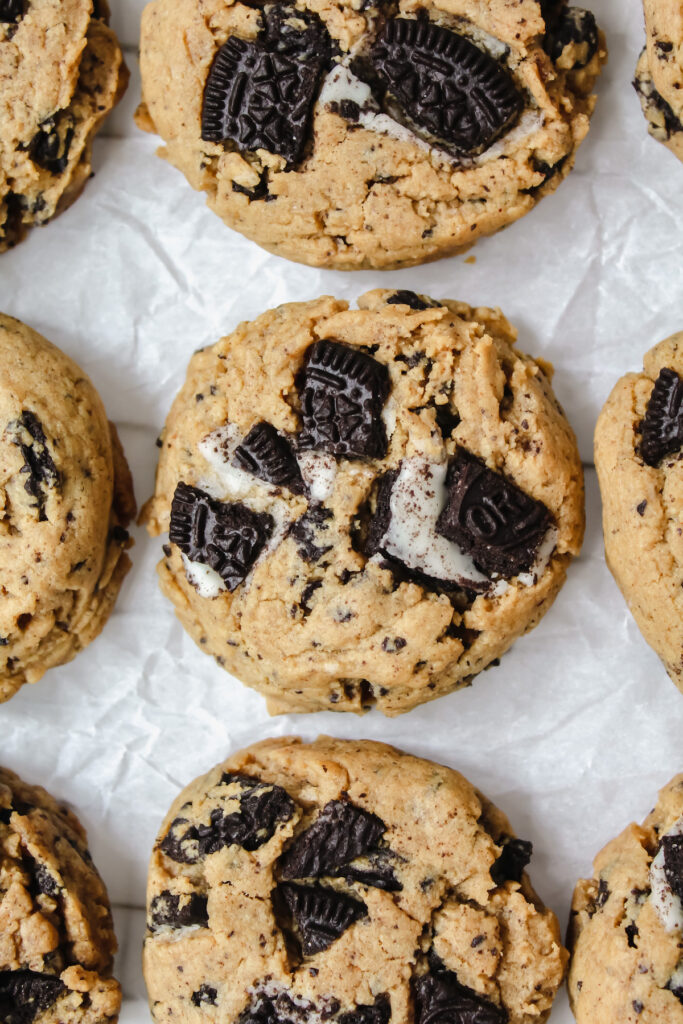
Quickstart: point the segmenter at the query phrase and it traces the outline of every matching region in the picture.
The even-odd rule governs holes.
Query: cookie
[[[574,893],[568,943],[572,952],[568,984],[570,1001],[578,1024],[615,1024],[627,1021],[642,1024],[683,1024],[683,774],[677,776],[660,791],[658,804],[641,825],[630,824],[595,857],[593,879],[579,881]]]
[[[496,0],[475,5],[468,0],[403,0],[392,6],[373,0],[279,0],[257,5],[245,0],[154,0],[143,12],[141,46],[143,101],[137,116],[139,126],[162,136],[161,155],[186,175],[193,188],[206,192],[208,205],[230,226],[275,254],[314,266],[349,269],[410,266],[459,252],[523,216],[567,177],[588,127],[595,100],[591,92],[606,56],[604,38],[590,12],[551,0]]]
[[[130,562],[125,552],[131,541],[125,528],[135,513],[131,476],[113,425],[108,423],[100,398],[82,370],[62,352],[21,322],[0,314],[0,575],[4,592],[0,607],[0,702],[9,699],[25,682],[37,682],[48,668],[65,663],[99,634],[111,611]]]
[[[649,350],[644,359],[644,372],[626,374],[614,388],[598,419],[595,435],[595,459],[603,505],[603,529],[607,562],[646,641],[655,649],[677,687],[683,688],[683,334],[676,334]]]
[[[170,533],[159,569],[161,586],[191,636],[226,669],[267,696],[269,711],[364,710],[374,704],[391,716],[464,685],[541,619],[564,581],[567,566],[580,547],[584,526],[582,470],[574,436],[550,388],[551,368],[513,349],[516,333],[498,310],[474,309],[454,301],[437,302],[409,291],[375,291],[363,295],[356,310],[330,297],[279,306],[195,355],[163,431],[155,494],[144,513],[151,534]]]
[[[150,862],[143,967],[154,1021],[295,1024],[324,1020],[334,1024],[385,1024],[447,1020],[459,1024],[529,1024],[545,1021],[564,972],[566,953],[561,944],[557,920],[534,893],[525,870],[532,853],[532,843],[515,838],[507,819],[457,772],[378,743],[321,738],[307,745],[297,738],[270,739],[239,752],[190,785],[178,796],[163,824]]]
[[[91,154],[93,138],[107,115],[123,94],[129,77],[116,36],[108,25],[107,0],[0,0],[0,91],[3,101],[3,117],[0,126],[0,253],[22,240],[29,226],[47,222],[74,202],[92,173]]]
[[[679,159],[683,158],[683,9],[678,0],[643,0],[645,17],[646,45],[639,59],[634,82],[648,126],[648,131],[653,137],[667,146]]]
[[[11,772],[0,767],[0,1019],[7,1024],[115,1024],[121,1003],[121,988],[112,976],[113,958],[117,948],[107,892],[88,851],[86,833],[75,815],[41,788],[28,785]]]

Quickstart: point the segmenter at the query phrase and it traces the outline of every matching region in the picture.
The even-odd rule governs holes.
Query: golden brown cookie
[[[226,223],[275,254],[316,266],[349,269],[409,266],[458,252],[523,216],[567,176],[587,130],[595,99],[591,92],[607,53],[592,13],[552,0],[490,0],[402,0],[392,5],[356,0],[277,0],[262,5],[230,0],[153,0],[143,12],[141,50],[143,97],[137,123],[163,137],[162,156],[179,169]]]
[[[92,141],[102,122],[124,92],[129,77],[117,39],[108,25],[108,8],[105,0],[0,0],[0,92],[3,112],[0,124],[0,253],[20,241],[31,224],[43,224],[61,212],[77,198],[92,173],[91,159]]]
[[[457,772],[378,743],[320,738],[309,745],[296,738],[270,739],[241,751],[188,786],[177,798],[164,821],[151,860],[148,884],[148,924],[143,961],[152,1015],[157,1024],[198,1024],[208,1019],[230,1024],[303,1024],[324,1020],[337,1024],[424,1024],[435,1019],[482,1024],[535,1024],[546,1019],[567,962],[555,915],[544,907],[531,886],[525,868],[531,855],[531,843],[515,838],[507,819]]]
[[[598,419],[595,435],[595,459],[603,505],[603,529],[607,562],[645,639],[661,658],[672,680],[683,689],[683,334],[675,334],[646,353],[643,373],[628,373],[616,384]]]
[[[641,826],[632,823],[600,852],[594,862],[594,878],[579,881],[574,894],[568,944],[572,953],[568,984],[570,1001],[578,1024],[683,1024],[683,775],[677,775],[660,793],[657,805]]]
[[[170,543],[159,566],[161,585],[190,635],[226,669],[267,696],[269,711],[364,710],[374,704],[391,716],[464,685],[540,620],[562,585],[569,562],[580,549],[584,524],[582,471],[574,436],[550,388],[551,369],[512,348],[517,335],[499,311],[475,309],[454,301],[437,302],[411,292],[377,291],[362,296],[356,310],[330,297],[277,307],[192,357],[185,385],[175,400],[163,432],[155,495],[145,510],[148,528],[155,535],[170,530]]]
[[[87,850],[87,836],[76,816],[39,787],[27,785],[11,772],[0,767],[0,1019],[7,1024],[115,1024],[121,1003],[121,990],[112,973],[116,943],[107,892]]]
[[[3,594],[0,604],[0,702],[9,699],[25,682],[37,682],[48,668],[65,663],[99,634],[111,611],[130,562],[124,550],[131,545],[125,528],[136,512],[131,476],[113,425],[108,423],[102,403],[88,378],[74,362],[44,338],[19,321],[0,314],[0,486],[0,576]]]
[[[643,0],[646,32],[646,44],[637,66],[634,85],[639,96],[650,134],[659,141],[664,143],[679,159],[683,159],[683,43],[683,7],[680,0]]]

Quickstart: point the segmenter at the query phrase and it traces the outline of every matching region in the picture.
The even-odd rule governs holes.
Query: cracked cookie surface
[[[65,663],[97,636],[109,616],[130,561],[124,550],[131,545],[125,528],[135,512],[132,481],[114,426],[108,423],[102,403],[88,378],[71,359],[27,326],[0,314],[0,360],[3,370],[0,386],[0,573],[3,595],[0,605],[0,701],[9,699],[25,682],[37,682],[48,668]]]
[[[595,435],[595,459],[603,506],[603,533],[608,564],[646,641],[658,653],[674,683],[683,691],[683,341],[683,334],[677,333],[654,347],[645,356],[643,373],[628,373],[616,384],[598,419]]]
[[[653,137],[667,146],[679,159],[683,160],[683,9],[678,0],[643,0],[645,18],[646,44],[638,63],[634,82],[648,126],[648,130]]]
[[[119,984],[111,977],[116,943],[107,892],[88,852],[86,833],[74,813],[56,802],[44,789],[24,783],[13,773],[0,767],[0,1019],[6,1024],[115,1024],[122,999]]]
[[[508,820],[456,771],[408,755],[384,744],[320,738],[309,745],[295,738],[271,739],[245,749],[189,785],[177,798],[163,824],[151,859],[148,883],[148,925],[143,960],[151,1011],[156,1022],[238,1021],[289,1024],[328,1020],[337,1024],[380,1024],[447,1019],[466,1024],[527,1024],[546,1019],[567,962],[555,916],[537,899],[524,869],[531,855],[531,844],[514,838]],[[269,813],[255,816],[257,804]]]
[[[76,200],[92,173],[91,156],[93,138],[104,119],[126,89],[128,74],[117,39],[108,25],[108,9],[105,0],[62,0],[1,0],[0,5],[0,91],[4,108],[0,131],[0,253],[22,240],[29,226],[46,223]]]
[[[594,862],[594,878],[579,881],[574,894],[568,942],[572,955],[568,983],[570,1001],[578,1024],[614,1024],[630,1021],[646,1024],[680,1024],[683,1020],[683,775],[678,775],[660,791],[657,805],[641,825],[631,824],[599,853]]]
[[[349,269],[409,266],[459,252],[524,215],[567,176],[587,130],[595,99],[591,92],[606,56],[604,40],[591,13],[561,2],[540,4],[534,0],[493,0],[488,5],[465,0],[399,0],[393,3],[317,0],[259,5],[225,0],[153,0],[143,13],[141,47],[143,102],[138,113],[138,125],[163,137],[162,156],[180,170],[227,224],[274,253],[309,265]]]
[[[580,548],[584,524],[582,471],[574,436],[550,388],[551,368],[513,349],[516,334],[500,312],[426,298],[407,291],[373,291],[361,297],[356,310],[330,297],[279,306],[194,355],[161,437],[155,494],[144,511],[152,535],[170,530],[170,543],[158,568],[162,588],[193,639],[231,673],[267,696],[269,711],[364,710],[374,704],[391,716],[465,685],[541,619],[563,583],[568,564]]]

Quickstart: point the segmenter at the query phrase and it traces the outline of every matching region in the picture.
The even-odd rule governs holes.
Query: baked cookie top
[[[194,639],[240,680],[266,694],[270,711],[365,710],[374,703],[386,714],[397,714],[465,684],[541,618],[563,582],[568,561],[580,550],[584,524],[582,471],[574,436],[550,388],[551,369],[514,349],[515,333],[500,312],[404,292],[378,290],[362,295],[355,310],[330,297],[277,307],[192,357],[185,384],[174,403],[163,431],[155,494],[144,513],[152,535],[170,530],[170,543],[159,566],[161,586]]]
[[[102,403],[90,381],[75,363],[44,338],[19,321],[0,314],[0,501],[0,575],[4,592],[0,607],[0,701],[9,699],[24,682],[36,682],[48,668],[68,661],[100,632],[110,612],[130,562],[124,550],[131,544],[125,528],[135,511],[131,477],[113,425],[108,424]]]
[[[74,814],[41,788],[25,784],[13,773],[0,767],[0,1018],[4,1024],[103,1024],[117,1021],[121,1000],[120,986],[111,976],[116,943],[106,889],[88,853],[86,833]]]
[[[634,85],[639,96],[650,134],[668,146],[679,158],[683,159],[683,48],[683,8],[679,0],[643,0],[645,17],[646,45],[638,63]]]
[[[124,92],[128,76],[116,37],[108,25],[108,6],[101,0],[0,0],[0,93],[4,112],[0,124],[0,252],[17,243],[31,224],[43,224],[67,207],[79,194],[91,174],[91,147],[93,138],[102,121]]]
[[[184,173],[193,187],[206,192],[208,205],[229,225],[274,253],[311,265],[349,269],[409,266],[459,251],[524,215],[568,174],[588,126],[595,99],[589,94],[606,56],[604,40],[591,13],[561,2],[528,0],[400,0],[391,4],[362,0],[275,0],[264,5],[236,0],[153,0],[143,12],[141,49],[143,100],[137,123],[163,138],[161,154]]]
[[[645,356],[643,373],[627,373],[615,386],[598,419],[595,435],[595,458],[603,506],[603,529],[607,562],[644,637],[662,659],[672,680],[683,690],[683,430],[683,334],[678,333],[655,346]]]
[[[545,1020],[563,975],[566,957],[555,916],[537,899],[525,871],[532,844],[515,838],[507,819],[456,772],[379,743],[321,738],[307,745],[295,738],[271,739],[245,749],[191,784],[177,798],[163,824],[151,859],[148,886],[148,927],[142,959],[154,1021],[292,1024],[326,1020],[335,1024],[423,1023],[436,1018],[483,1024],[527,1024]]]
[[[574,895],[568,941],[572,954],[568,985],[571,1004],[578,1024],[611,1024],[628,1020],[648,1024],[683,1024],[683,775],[678,775],[660,791],[657,805],[641,825],[631,824],[599,853],[594,862],[594,878],[578,882]]]

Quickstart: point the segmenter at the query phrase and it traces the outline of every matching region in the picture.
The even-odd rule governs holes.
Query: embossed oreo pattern
[[[640,429],[641,434],[640,453],[647,465],[656,466],[664,456],[677,451],[683,446],[683,381],[674,369],[662,368],[654,385]]]

